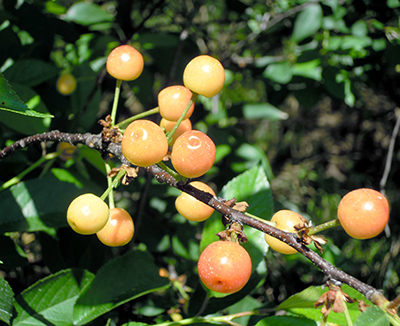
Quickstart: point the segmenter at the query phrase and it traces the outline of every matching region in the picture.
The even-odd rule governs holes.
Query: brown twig
[[[307,258],[315,265],[331,280],[347,284],[361,293],[370,301],[382,308],[390,302],[383,296],[382,292],[344,272],[325,260],[315,252],[303,244],[297,235],[280,230],[258,219],[254,218],[234,209],[228,205],[224,199],[215,197],[192,186],[186,182],[179,182],[156,164],[146,168],[160,183],[165,183],[191,195],[197,199],[210,206],[233,222],[238,222],[242,224],[247,225],[270,235],[284,242],[295,249]],[[69,134],[56,131],[31,136],[20,140],[0,151],[0,159],[4,158],[12,154],[16,150],[38,142],[49,141],[65,141],[71,143],[72,145],[83,144],[102,153],[109,153],[114,155],[125,165],[130,165],[122,154],[120,144],[111,142],[104,141],[102,133],[95,135],[89,133],[85,134]]]

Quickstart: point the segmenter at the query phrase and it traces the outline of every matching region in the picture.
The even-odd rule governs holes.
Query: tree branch
[[[258,219],[253,218],[226,205],[224,199],[215,197],[192,186],[186,182],[179,182],[172,176],[157,165],[153,165],[145,169],[153,175],[158,182],[167,184],[191,195],[197,199],[208,205],[232,221],[247,225],[277,238],[295,249],[307,258],[323,272],[330,280],[347,284],[361,293],[369,300],[383,309],[390,302],[383,296],[382,292],[344,272],[325,260],[315,252],[303,244],[300,239],[296,234],[283,231],[276,228]],[[68,142],[73,145],[84,144],[93,149],[98,151],[103,154],[112,154],[118,158],[124,165],[130,166],[130,164],[125,158],[122,153],[120,144],[105,140],[102,133],[95,135],[89,133],[83,134],[74,134],[64,133],[57,131],[50,132],[36,135],[19,140],[0,151],[0,159],[7,157],[20,148],[24,148],[29,145],[45,141],[63,141]]]

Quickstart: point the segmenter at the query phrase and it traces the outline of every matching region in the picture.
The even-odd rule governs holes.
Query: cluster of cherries
[[[170,160],[173,169],[182,177],[190,179],[201,177],[211,168],[215,160],[216,148],[212,140],[203,132],[192,129],[190,118],[193,112],[197,95],[212,97],[222,89],[225,79],[224,68],[218,60],[208,55],[200,55],[188,63],[183,74],[183,85],[168,86],[158,93],[158,106],[161,117],[160,124],[144,119],[135,120],[129,124],[123,133],[121,148],[123,154],[129,162],[138,167],[146,167]],[[127,244],[133,237],[134,225],[131,217],[126,210],[119,208],[110,208],[101,198],[91,194],[85,194],[76,198],[70,205],[67,212],[67,220],[72,229],[81,234],[96,234],[103,243],[109,246],[121,246]],[[198,263],[199,277],[208,289],[222,293],[234,293],[243,288],[251,276],[252,265],[249,253],[236,241],[216,241],[207,246],[201,254]],[[341,201],[338,208],[338,217],[342,226],[351,237],[362,239],[371,238],[382,232],[389,219],[389,206],[385,197],[378,192],[370,189],[358,189],[346,195]],[[143,57],[136,49],[128,45],[123,45],[114,49],[110,54],[107,61],[107,72],[118,80],[130,81],[139,77],[144,67]],[[175,204],[177,211],[188,220],[199,222],[204,221],[210,217],[214,210],[190,195],[182,192],[177,198]],[[271,220],[277,228],[289,232],[297,232],[294,227],[304,222],[304,218],[296,212],[283,210],[276,213]],[[271,248],[284,254],[291,254],[297,252],[294,248],[275,238],[265,234],[265,239]],[[215,196],[215,192],[205,183],[193,180],[192,186]]]

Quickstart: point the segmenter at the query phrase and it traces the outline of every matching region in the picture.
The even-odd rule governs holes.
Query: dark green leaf
[[[113,20],[113,16],[107,11],[102,9],[97,5],[92,3],[86,2],[78,2],[71,6],[68,10],[65,16],[65,20],[72,21],[79,24],[84,25],[89,25],[96,24],[104,22],[110,22]]]
[[[13,300],[14,294],[10,286],[6,280],[2,277],[0,277],[0,321],[2,321],[10,325],[10,321],[13,314]],[[1,267],[1,262],[0,264],[0,269]]]
[[[17,113],[26,111],[30,111],[29,110],[27,106],[19,97],[12,88],[8,82],[0,72],[0,104],[1,109],[8,109],[11,111],[16,111]]]
[[[9,82],[13,84],[16,83],[32,87],[40,84],[55,77],[59,74],[59,69],[54,66],[53,64],[36,59],[26,59],[17,61],[10,67],[4,72],[4,77],[8,79]]]
[[[169,280],[159,276],[158,269],[149,253],[135,250],[117,258],[103,266],[98,272],[90,287],[87,287],[78,300],[75,306],[74,313],[74,325],[83,325],[122,304],[133,299],[169,286]]]
[[[17,318],[14,320],[13,325],[33,325],[37,326],[42,325],[47,325],[68,326],[72,325],[73,308],[81,290],[89,284],[95,276],[88,271],[73,269],[71,270],[64,270],[49,276],[39,281],[16,297],[15,307],[18,314]]]
[[[30,180],[26,182],[22,182],[0,193],[0,209],[2,212],[2,217],[0,221],[0,233],[9,232],[24,232],[43,231],[52,232],[53,228],[63,227],[67,225],[65,214],[70,202],[82,192],[71,183],[63,182],[53,178],[38,179]]]
[[[322,24],[323,13],[320,4],[313,4],[309,6],[299,14],[294,24],[293,34],[292,35],[292,39],[298,42],[306,38],[311,36],[317,32],[320,28]]]
[[[40,97],[36,92],[29,87],[19,84],[13,84],[14,89],[28,106],[28,110],[24,111],[6,110],[0,110],[0,121],[9,128],[10,128],[25,135],[30,135],[44,132],[48,130],[51,122],[52,115],[48,113],[47,109]],[[32,119],[33,116],[37,119]],[[14,113],[20,113],[17,115]]]

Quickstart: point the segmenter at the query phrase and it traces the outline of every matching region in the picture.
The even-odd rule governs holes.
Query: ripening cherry
[[[61,151],[61,153],[59,156],[61,159],[66,161],[73,158],[73,155],[75,151],[77,148],[69,143],[65,142],[59,142],[57,146],[57,151]]]
[[[78,233],[87,235],[96,233],[103,228],[106,224],[108,220],[109,216],[109,209],[107,204],[99,197],[91,193],[87,193],[79,196],[72,201],[69,206],[67,212],[67,221],[70,226],[74,231]]]
[[[294,226],[304,223],[304,218],[299,214],[293,211],[289,210],[281,210],[276,212],[272,218],[270,222],[276,222],[276,228],[288,232],[296,233]],[[265,240],[272,249],[283,254],[293,254],[298,252],[296,250],[287,244],[280,240],[267,234],[264,234]]]
[[[194,197],[184,192],[183,192],[176,198],[175,204],[177,211],[188,220],[198,222],[204,221],[210,217],[214,210],[214,209],[209,206],[198,200]],[[194,181],[189,184],[194,187],[205,192],[207,192],[215,196],[215,192],[206,184],[202,182],[198,181]]]
[[[358,239],[367,239],[375,237],[383,231],[389,220],[389,204],[386,198],[379,192],[372,189],[364,188],[360,188],[352,191],[346,194],[341,200],[338,207],[338,218],[346,233],[352,237]]]
[[[200,279],[207,288],[213,291],[221,293],[233,293],[242,289],[248,281],[251,275],[252,267],[251,259],[247,251],[238,243],[227,241],[216,241],[207,246],[200,255],[198,262],[198,271]]]
[[[75,78],[72,74],[68,73],[69,74],[64,74],[59,77],[56,84],[57,86],[57,90],[63,95],[68,95],[72,94],[75,90],[77,85],[77,82]]]
[[[113,208],[108,211],[110,211],[109,218],[105,226],[99,231],[96,234],[99,240],[104,244],[112,247],[121,246],[125,245],[130,242],[133,236],[134,232],[134,224],[132,219],[129,213],[125,209],[119,208]]]
[[[187,88],[183,86],[179,85],[173,85],[175,86],[170,86],[160,91],[158,95],[158,103],[160,115],[164,118],[170,121],[176,121],[180,118],[187,106],[192,96],[192,92]],[[183,119],[188,119],[192,115],[194,108],[194,102],[190,107],[190,108]]]
[[[216,152],[216,148],[214,143],[207,135],[200,131],[194,130],[189,130],[177,138],[172,148],[171,159],[172,164],[176,171],[183,176],[189,178],[194,178],[199,177],[207,172],[211,168],[214,163]]]
[[[207,55],[200,55],[191,60],[187,65],[184,71],[183,76],[184,85],[193,92],[200,94],[206,97],[212,97],[219,93],[224,85],[225,81],[225,72],[223,67],[219,60]]]
[[[108,73],[115,78],[121,80],[130,81],[134,80],[138,78],[142,72],[144,67],[144,61],[143,57],[140,52],[133,47],[129,45],[121,45],[112,50],[107,59],[106,68]]]
[[[137,120],[128,125],[124,133],[121,145],[122,152],[126,159],[133,164],[142,167],[146,167],[158,163],[166,156],[168,149],[168,141],[163,131],[160,126],[153,122],[148,120]]]
[[[171,140],[170,145],[173,145],[178,137],[184,133],[189,130],[192,130],[192,125],[190,119],[186,119],[181,122],[176,130],[173,135]],[[165,129],[166,132],[170,133],[176,124],[176,121],[170,121],[166,119],[162,118],[160,122],[160,127]]]

